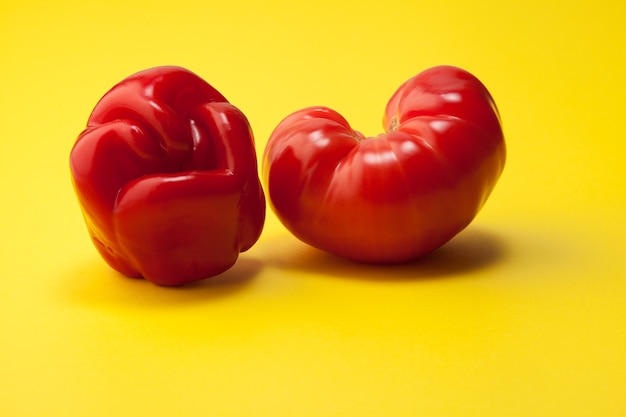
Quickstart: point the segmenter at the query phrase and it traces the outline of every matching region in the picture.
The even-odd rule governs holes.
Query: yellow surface
[[[317,1],[87,2],[0,1],[0,196],[0,416],[9,416],[625,416],[626,408],[626,288],[625,85],[626,5],[622,0],[577,1]],[[357,265],[324,255],[294,240],[270,211],[262,238],[230,271],[212,280],[180,289],[160,288],[145,281],[122,278],[103,263],[89,241],[69,179],[68,152],[96,102],[109,87],[133,72],[156,65],[176,63],[203,76],[249,116],[260,154],[272,129],[286,114],[308,105],[327,105],[341,112],[356,128],[371,136],[380,132],[384,104],[400,83],[427,67],[444,63],[464,67],[480,78],[494,95],[503,117],[509,155],[503,178],[475,222],[447,246],[419,263],[388,268]]]

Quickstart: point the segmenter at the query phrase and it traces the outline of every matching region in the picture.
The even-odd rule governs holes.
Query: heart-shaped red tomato
[[[340,114],[326,107],[312,107],[295,112],[283,120],[272,133],[264,153],[263,175],[271,206],[284,225],[300,240],[320,249],[354,260],[368,262],[402,262],[417,258],[441,246],[470,224],[491,193],[504,167],[506,155],[505,144],[498,111],[490,93],[480,81],[465,70],[449,66],[439,66],[427,70],[405,82],[390,99],[384,117],[385,133],[375,137],[366,137],[354,130]]]

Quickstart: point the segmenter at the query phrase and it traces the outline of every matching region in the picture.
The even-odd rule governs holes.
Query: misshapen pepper
[[[252,132],[246,117],[214,88],[192,72],[179,67],[156,67],[132,75],[113,87],[97,104],[71,152],[70,165],[73,183],[89,233],[96,248],[110,266],[124,275],[145,278],[159,285],[174,286],[220,274],[232,266],[240,253],[250,248],[259,238],[265,219],[265,199],[258,177],[256,156]]]

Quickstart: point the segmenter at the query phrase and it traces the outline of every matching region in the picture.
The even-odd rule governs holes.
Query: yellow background
[[[620,0],[494,1],[367,0],[142,2],[0,1],[0,346],[0,416],[626,416],[626,286],[625,87],[626,3]],[[271,131],[288,113],[309,105],[327,105],[341,112],[356,128],[371,136],[380,132],[384,104],[402,81],[432,65],[453,64],[471,71],[487,85],[501,110],[509,152],[506,170],[486,206],[469,228],[439,251],[419,262],[395,267],[372,267],[346,262],[318,252],[295,240],[270,213],[261,240],[222,276],[182,288],[160,288],[145,281],[122,278],[102,262],[90,242],[70,183],[68,154],[96,101],[114,84],[140,69],[163,64],[183,65],[205,78],[250,117],[260,155]]]

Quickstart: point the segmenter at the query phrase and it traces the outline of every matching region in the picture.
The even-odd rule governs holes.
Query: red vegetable
[[[272,133],[264,153],[263,174],[270,204],[280,220],[297,238],[317,248],[357,261],[391,263],[415,259],[443,245],[468,225],[472,221],[487,199],[501,174],[505,161],[505,144],[498,111],[490,93],[479,80],[464,70],[447,65],[429,69],[406,81],[391,98],[386,109],[384,120],[385,133],[375,137],[366,137],[351,128],[347,121],[335,111],[324,107],[305,108],[286,117]]]
[[[250,248],[258,239],[265,220],[265,198],[259,181],[252,132],[244,114],[225,99],[217,90],[193,73],[178,67],[157,67],[134,74],[113,87],[97,104],[71,152],[70,164],[73,183],[92,241],[109,266],[125,275],[135,277],[142,276],[156,284],[172,286],[217,275],[233,266],[240,252]]]

